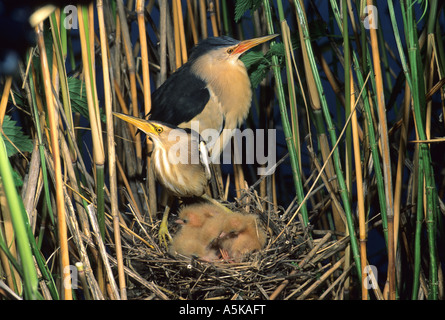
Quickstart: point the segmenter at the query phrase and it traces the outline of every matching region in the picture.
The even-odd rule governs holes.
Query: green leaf
[[[15,186],[18,187],[22,187],[23,185],[23,181],[21,176],[16,170],[12,169],[12,174]]]
[[[79,113],[83,116],[88,119],[89,117],[87,99],[86,94],[85,83],[76,78],[70,77],[67,80],[71,103],[71,106],[74,111]]]
[[[235,10],[235,21],[238,22],[242,17],[246,11],[250,10],[254,11],[259,8],[259,6],[262,4],[262,0],[238,0],[236,1]]]
[[[67,80],[68,84],[68,88],[70,96],[71,105],[73,112],[77,112],[87,119],[89,119],[88,103],[87,102],[85,83],[77,78],[69,77]],[[100,109],[100,113],[101,120],[105,122],[106,117],[102,109]]]
[[[20,127],[16,125],[16,121],[12,120],[9,115],[5,115],[3,122],[3,134],[6,148],[8,157],[15,155],[19,150],[22,152],[32,152],[33,148],[33,143],[31,139],[23,133]]]
[[[258,51],[249,51],[240,58],[240,59],[244,64],[247,69],[249,69],[254,65],[259,63],[263,61],[263,62],[267,62],[267,61],[262,53]]]
[[[258,51],[251,51],[247,53],[241,57],[242,62],[244,63],[249,72],[250,79],[252,88],[256,88],[266,76],[272,64],[272,56],[277,56],[279,63],[280,67],[282,67],[284,62],[284,45],[281,43],[274,43],[270,48],[270,50],[264,55]]]
[[[269,67],[271,66],[264,64],[260,64],[257,69],[250,74],[250,78],[251,82],[253,88],[256,88],[266,76],[269,70]]]

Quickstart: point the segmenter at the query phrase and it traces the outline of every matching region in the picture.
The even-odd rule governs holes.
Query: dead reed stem
[[[118,200],[117,174],[116,169],[116,157],[113,120],[112,111],[112,105],[111,84],[109,70],[108,46],[105,25],[102,0],[97,1],[97,7],[101,47],[104,84],[105,107],[107,130],[107,139],[109,170],[109,177],[110,191],[111,213],[113,220],[114,240],[117,262],[120,293],[121,300],[126,300],[127,298],[125,275],[123,269],[123,256],[121,242],[121,234],[119,221]]]
[[[64,275],[70,264],[69,259],[67,232],[65,213],[65,203],[63,193],[63,181],[62,176],[58,137],[58,119],[52,93],[51,82],[47,57],[43,36],[43,24],[41,23],[36,28],[40,57],[44,81],[44,86],[47,108],[51,141],[53,159],[54,165],[55,177],[56,199],[58,225],[58,234],[59,238],[61,267],[62,272],[61,277],[65,279]],[[66,300],[72,300],[71,285],[71,280],[68,276],[66,280],[63,292],[63,298]]]
[[[380,52],[378,42],[377,30],[372,28],[368,31],[370,32],[372,51],[373,65],[375,76],[377,95],[377,103],[379,122],[380,141],[382,152],[383,173],[385,182],[385,189],[388,226],[388,270],[389,292],[389,297],[392,301],[395,299],[395,249],[394,245],[395,241],[394,236],[394,205],[391,172],[390,145],[389,145],[386,112],[383,88],[383,78],[381,69]],[[373,6],[373,0],[367,0],[368,5]]]

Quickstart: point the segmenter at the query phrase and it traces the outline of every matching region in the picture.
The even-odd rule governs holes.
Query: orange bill
[[[232,55],[240,54],[258,45],[274,38],[278,36],[278,34],[272,34],[274,35],[269,35],[252,39],[241,41],[232,53]]]

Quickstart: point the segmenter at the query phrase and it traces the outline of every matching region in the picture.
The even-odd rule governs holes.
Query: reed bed
[[[22,58],[15,74],[1,75],[0,134],[0,299],[90,300],[145,299],[215,300],[230,299],[258,300],[355,299],[443,299],[444,200],[445,188],[444,159],[445,54],[444,50],[445,6],[439,1],[389,0],[384,4],[370,0],[275,0],[204,0],[186,1],[98,0],[92,3],[49,10],[33,23],[35,42]],[[151,93],[189,58],[190,49],[202,38],[225,35],[240,39],[276,33],[281,36],[241,57],[249,71],[254,94],[250,115],[242,129],[276,129],[276,164],[268,175],[257,175],[264,163],[220,165],[208,193],[228,207],[258,215],[269,236],[265,248],[236,263],[221,262],[207,263],[188,257],[172,257],[157,238],[165,200],[150,168],[151,141],[136,132],[135,128],[113,119],[112,111],[143,117],[151,111]],[[170,216],[169,229],[173,235],[177,230],[175,205]]]

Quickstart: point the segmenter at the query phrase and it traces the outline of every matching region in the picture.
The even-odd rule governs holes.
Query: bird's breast
[[[155,146],[152,155],[152,164],[157,180],[174,195],[180,197],[184,197],[201,196],[205,191],[208,182],[204,168],[201,163],[193,163],[189,162],[173,161],[174,155],[169,155],[167,151]]]
[[[244,65],[241,61],[231,62],[227,61],[223,62],[207,61],[203,59],[194,64],[192,71],[206,82],[209,89],[215,95],[210,99],[214,99],[213,103],[220,104],[222,112],[225,118],[225,127],[230,129],[238,127],[244,121],[248,114],[252,98],[252,93],[250,80],[246,69]]]

